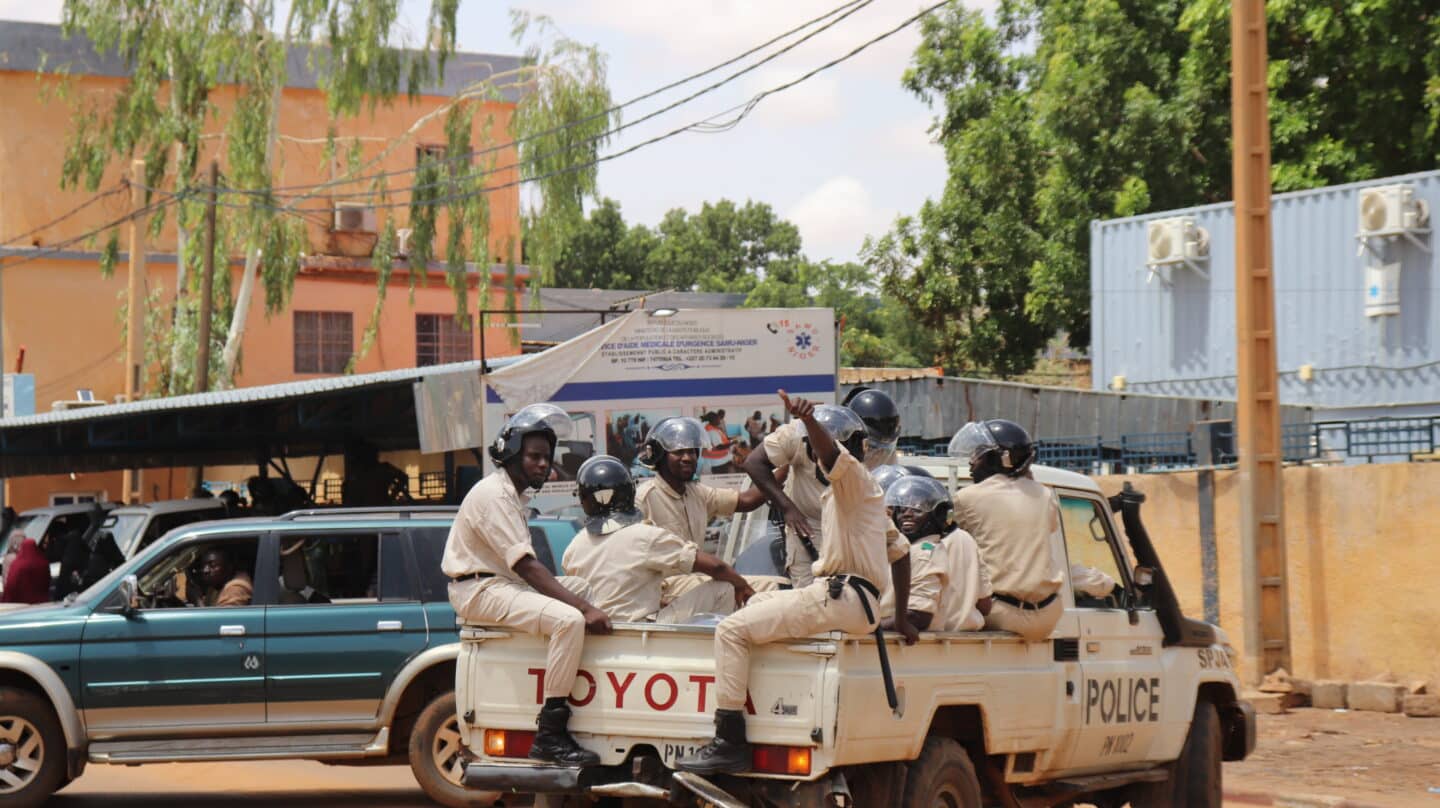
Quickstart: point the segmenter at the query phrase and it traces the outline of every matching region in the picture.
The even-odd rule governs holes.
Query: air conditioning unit
[[[1405,232],[1423,229],[1428,221],[1428,207],[1423,199],[1415,199],[1413,186],[1405,184],[1367,188],[1361,191],[1359,197],[1359,231],[1361,236],[1399,235]]]
[[[376,213],[373,207],[365,203],[343,202],[337,202],[334,211],[334,220],[332,230],[338,231],[376,233]]]
[[[1176,265],[1186,266],[1204,278],[1209,278],[1202,264],[1209,258],[1209,236],[1207,231],[1197,225],[1192,217],[1173,217],[1149,221],[1147,225],[1147,254],[1146,265],[1153,277],[1158,276],[1168,285],[1169,279],[1160,272],[1161,267]]]
[[[396,231],[397,236],[396,251],[396,257],[409,258],[410,241],[413,235],[413,228],[401,228]]]

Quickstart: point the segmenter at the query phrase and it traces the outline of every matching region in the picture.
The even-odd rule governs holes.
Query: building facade
[[[1315,420],[1333,420],[1440,414],[1440,263],[1431,226],[1440,208],[1440,171],[1274,195],[1272,200],[1273,278],[1282,403],[1313,408]],[[1236,371],[1234,205],[1220,204],[1091,223],[1092,378],[1095,388],[1211,399],[1234,399]]]

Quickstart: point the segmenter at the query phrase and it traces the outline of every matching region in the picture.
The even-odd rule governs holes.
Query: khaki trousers
[[[828,594],[828,580],[820,579],[806,587],[792,590],[757,593],[746,606],[723,620],[717,627],[715,635],[715,651],[717,675],[717,704],[720,709],[744,710],[748,685],[750,653],[752,646],[834,630],[857,634],[873,631],[875,625],[867,620],[859,594],[850,586],[844,587],[840,598],[832,600]],[[871,603],[872,610],[878,610],[878,604]]]
[[[810,555],[793,531],[786,530],[786,544],[787,574],[796,589],[809,586],[815,579],[812,566],[815,560]],[[819,521],[811,521],[812,537],[811,541],[818,551],[821,546],[822,536]]]
[[[560,601],[541,594],[527,585],[502,578],[453,581],[449,584],[449,601],[464,624],[508,628],[548,637],[548,651],[543,693],[545,698],[570,696],[574,686],[584,641],[585,621],[580,611]],[[583,579],[566,576],[556,579],[569,590],[588,601],[589,587]]]
[[[709,576],[697,572],[666,577],[662,582],[661,605],[669,605],[678,598],[704,585],[716,582]],[[743,576],[755,592],[761,592],[777,590],[783,585],[789,584],[789,579],[781,576],[754,576]],[[732,609],[727,609],[723,614],[729,614]]]
[[[707,577],[706,581],[675,598],[671,602],[660,609],[653,619],[655,623],[683,623],[699,614],[708,614],[729,615],[735,610],[734,587],[730,584],[712,580]]]
[[[1047,640],[1064,612],[1062,599],[1058,596],[1043,608],[1039,610],[1019,608],[995,599],[990,613],[985,619],[985,628],[1009,631],[1018,634],[1028,642],[1041,642]]]

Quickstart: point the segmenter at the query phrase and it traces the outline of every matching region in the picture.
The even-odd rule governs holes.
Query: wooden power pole
[[[218,169],[218,160],[212,159],[209,165],[209,187],[205,217],[205,229],[203,266],[198,321],[195,392],[206,392],[208,388],[208,371],[210,360],[211,321],[213,305],[213,291]],[[194,467],[192,478],[192,490],[198,489],[204,483],[204,465]]]
[[[1283,510],[1283,459],[1278,378],[1270,208],[1270,135],[1268,109],[1266,22],[1264,0],[1232,0],[1232,66],[1233,174],[1236,244],[1237,401],[1236,432],[1240,477],[1245,680],[1253,684],[1278,667],[1291,668],[1286,573],[1286,555]]]
[[[129,272],[127,294],[126,371],[124,386],[127,401],[137,400],[143,387],[146,301],[145,297],[146,255],[145,236],[148,218],[140,213],[145,206],[145,161],[134,160],[131,167],[130,182],[132,217],[129,226]],[[140,476],[137,470],[127,469],[122,472],[122,498],[127,502],[139,502]]]

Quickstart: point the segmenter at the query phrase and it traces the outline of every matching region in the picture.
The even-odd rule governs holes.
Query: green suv
[[[439,564],[454,508],[308,510],[268,519],[241,519],[187,525],[158,540],[72,601],[0,611],[0,806],[35,806],[82,773],[87,763],[135,764],[217,760],[312,759],[340,765],[408,764],[429,797],[444,805],[474,805],[476,794],[461,787],[465,756],[457,729],[453,692],[459,632]],[[537,558],[552,568],[578,527],[569,519],[535,517],[530,522]]]

